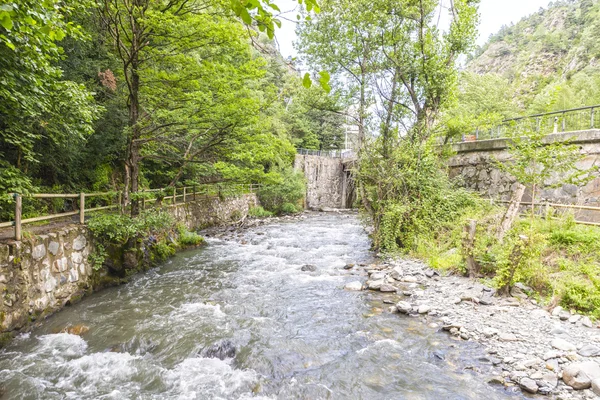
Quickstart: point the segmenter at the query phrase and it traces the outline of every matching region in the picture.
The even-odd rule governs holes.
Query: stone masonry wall
[[[344,208],[345,203],[344,199],[344,181],[345,177],[344,166],[340,159],[336,158],[308,155],[301,155],[297,154],[295,161],[294,168],[303,172],[307,181],[306,207],[310,209],[329,208]]]
[[[465,187],[478,191],[485,196],[497,199],[508,200],[515,188],[515,180],[510,176],[497,168],[497,162],[510,162],[510,155],[507,149],[507,143],[505,139],[484,140],[486,141],[468,142],[452,145],[456,154],[449,161],[450,176],[454,177],[459,176],[463,181]],[[600,206],[600,130],[585,131],[554,134],[549,135],[545,140],[549,142],[567,140],[578,146],[583,158],[576,166],[581,169],[591,169],[594,178],[586,184],[579,186],[568,184],[553,188],[556,179],[549,180],[536,196],[536,201],[545,201],[568,204],[582,204],[594,206]],[[529,187],[524,196],[524,201],[531,201],[531,192]]]
[[[2,296],[0,300],[0,347],[3,340],[9,338],[18,330],[28,326],[30,322],[59,310],[66,305],[79,299],[93,288],[93,278],[95,274],[87,257],[95,250],[86,226],[71,225],[46,234],[0,244],[0,292]],[[236,198],[221,200],[217,197],[203,197],[191,202],[174,206],[170,208],[174,216],[191,230],[216,225],[226,224],[238,220],[247,215],[248,209],[258,203],[254,193]],[[98,274],[107,274],[106,270]]]

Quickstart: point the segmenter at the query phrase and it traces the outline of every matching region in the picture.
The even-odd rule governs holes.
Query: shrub
[[[460,218],[479,206],[480,201],[476,195],[458,187],[451,182],[442,166],[438,156],[430,145],[402,140],[392,148],[385,148],[381,138],[364,148],[357,174],[359,193],[363,205],[374,227],[374,231],[372,235],[374,248],[390,252],[401,251],[405,252],[414,251],[420,241],[434,239],[442,232],[452,228]]]
[[[283,214],[294,214],[298,212],[297,208],[294,204],[290,203],[284,203],[280,208],[280,213]]]
[[[204,243],[204,238],[196,233],[188,231],[186,227],[182,225],[178,226],[179,239],[178,241],[180,245],[185,246],[197,246]]]
[[[256,207],[251,207],[248,212],[248,215],[251,217],[260,218],[264,218],[273,216],[273,213],[264,209],[261,205]]]
[[[153,245],[152,250],[158,259],[163,261],[175,255],[176,250],[174,245],[161,241]]]
[[[299,203],[304,197],[306,192],[305,179],[302,173],[291,168],[288,168],[281,171],[281,183],[262,186],[258,192],[258,197],[262,206],[267,210],[278,214],[282,212],[282,207],[287,203],[294,205]]]

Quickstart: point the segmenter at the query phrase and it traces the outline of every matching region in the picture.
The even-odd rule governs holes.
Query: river
[[[298,222],[278,222],[221,238],[210,238],[206,247],[180,253],[159,267],[136,277],[128,284],[99,292],[56,314],[31,333],[21,335],[0,352],[0,388],[4,399],[488,399],[513,397],[484,383],[483,376],[474,373],[466,367],[488,368],[477,360],[484,355],[476,344],[451,340],[447,335],[423,324],[419,319],[387,313],[383,294],[344,291],[344,284],[358,278],[342,268],[347,263],[373,263],[368,239],[356,216],[349,214],[314,214]],[[204,357],[205,349],[226,339],[238,348],[234,357],[222,359]],[[81,324],[90,328],[81,337],[59,332],[64,326]],[[300,271],[305,263],[317,266],[316,272]]]

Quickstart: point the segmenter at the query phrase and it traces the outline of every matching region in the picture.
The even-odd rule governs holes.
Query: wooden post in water
[[[17,194],[14,195],[15,201],[15,240],[20,241],[22,238],[21,224],[22,208],[22,199],[21,195]]]
[[[80,196],[80,203],[79,216],[79,220],[80,224],[84,224],[85,220],[85,194],[82,192],[81,192],[79,198]]]

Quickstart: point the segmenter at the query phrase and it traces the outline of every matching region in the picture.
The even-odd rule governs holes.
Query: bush
[[[297,207],[293,204],[289,203],[285,203],[281,206],[280,211],[280,213],[283,214],[294,214],[298,212],[298,211]]]
[[[186,227],[182,225],[179,225],[178,228],[179,237],[178,241],[180,245],[187,247],[192,246],[197,246],[204,243],[204,238],[197,234],[198,233],[188,231]]]
[[[258,197],[261,204],[266,210],[279,214],[283,212],[282,208],[287,202],[295,207],[304,198],[306,191],[305,179],[302,173],[294,170],[290,167],[281,171],[281,184],[266,185],[260,188],[258,192]]]
[[[432,147],[426,144],[413,143],[407,140],[402,140],[393,147],[384,148],[382,139],[378,139],[371,145],[365,146],[357,175],[359,194],[362,203],[374,227],[374,231],[372,235],[374,248],[390,252],[409,252],[417,249],[420,241],[431,241],[443,232],[452,229],[458,220],[480,206],[480,202],[477,196],[456,186],[451,182],[442,166],[441,161]]]
[[[163,261],[175,255],[176,251],[175,246],[167,243],[163,241],[158,241],[160,242],[155,243],[152,248],[153,254],[155,254],[158,259]]]
[[[248,215],[251,217],[260,218],[264,218],[273,216],[273,213],[269,211],[264,210],[264,208],[260,206],[256,206],[258,207],[251,207],[248,212]]]

